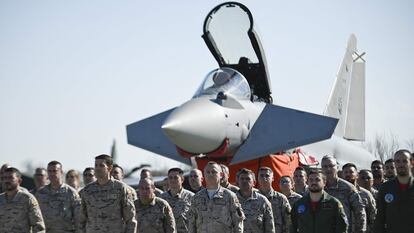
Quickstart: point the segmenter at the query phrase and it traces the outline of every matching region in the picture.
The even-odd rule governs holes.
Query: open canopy
[[[250,86],[252,94],[258,98],[268,103],[272,102],[269,78],[268,76],[267,67],[264,53],[258,36],[254,29],[253,17],[247,7],[239,3],[233,2],[228,2],[216,6],[207,16],[204,23],[203,33],[203,37],[209,49],[217,61],[220,67],[230,67],[240,72],[247,80]]]

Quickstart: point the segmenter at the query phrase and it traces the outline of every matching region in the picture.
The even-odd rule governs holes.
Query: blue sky
[[[54,159],[61,161],[67,169],[74,168],[79,170],[92,165],[94,156],[103,153],[109,153],[112,142],[116,138],[120,164],[127,168],[142,163],[150,163],[161,168],[178,165],[172,161],[126,144],[126,125],[183,103],[191,97],[207,73],[218,66],[201,38],[204,18],[213,7],[222,1],[119,1],[96,0],[92,1],[0,1],[0,163],[8,162],[24,170],[23,164],[29,161],[34,165],[44,165]],[[358,0],[342,1],[317,0],[313,1],[241,1],[253,12],[267,57],[275,104],[317,113],[323,112],[350,34],[357,34],[359,52],[367,51],[367,90],[366,94],[367,106],[366,120],[368,140],[376,135],[391,132],[402,142],[414,138],[414,110],[412,88],[414,84],[414,13],[413,1]]]

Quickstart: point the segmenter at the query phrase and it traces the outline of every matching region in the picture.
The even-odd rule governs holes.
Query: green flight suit
[[[317,205],[316,209],[312,211],[311,203],[310,194],[308,193],[294,204],[291,214],[292,223],[290,227],[290,233],[298,233],[296,232],[304,233],[346,233],[347,231],[348,223],[347,218],[342,205],[340,201],[327,193],[324,191],[321,199]]]
[[[377,196],[377,215],[374,224],[374,233],[410,233],[414,232],[414,223],[413,219],[414,207],[414,179],[411,177],[408,184],[408,189],[403,191],[399,187],[399,183],[397,179],[390,180],[382,184]]]

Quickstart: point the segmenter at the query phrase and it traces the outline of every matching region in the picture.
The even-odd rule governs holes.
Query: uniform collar
[[[175,195],[172,194],[170,190],[167,191],[168,193],[171,197],[175,197],[182,198],[183,192],[184,192],[184,188],[182,187],[180,191]]]
[[[328,198],[327,199],[327,195],[328,195],[326,191],[322,190],[322,195],[320,200],[318,201],[322,203],[322,202],[326,202]],[[310,194],[310,190],[309,193],[308,193],[303,197],[304,199],[305,200],[309,202],[311,202]]]
[[[220,186],[219,187],[215,193],[213,194],[212,199],[218,198],[222,199],[220,198],[224,198],[224,188]],[[208,192],[207,188],[205,188],[200,191],[204,192],[207,197],[208,197]]]
[[[271,190],[267,193],[263,193],[259,191],[261,190],[258,191],[263,195],[267,197],[267,198],[276,196],[276,191],[272,188],[269,189]]]
[[[241,191],[242,190],[238,190],[236,193],[238,198],[241,199],[246,200],[250,200],[250,199],[254,200],[258,198],[258,197],[257,193],[253,190],[252,191],[251,195],[249,195],[251,196],[246,198],[242,196]]]

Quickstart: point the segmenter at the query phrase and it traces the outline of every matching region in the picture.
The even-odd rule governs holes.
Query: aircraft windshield
[[[227,95],[235,97],[239,99],[245,99],[250,100],[251,94],[250,88],[248,83],[244,76],[235,70],[230,68],[223,67],[219,69],[214,70],[208,74],[199,88],[195,94],[193,98],[195,98],[204,95],[216,95],[221,92]]]

